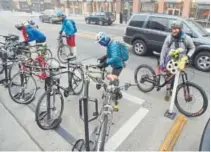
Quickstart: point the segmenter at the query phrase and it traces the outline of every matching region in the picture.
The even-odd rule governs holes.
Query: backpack
[[[120,42],[117,41],[118,46],[120,47],[121,57],[121,58],[124,62],[128,60],[129,59],[129,55],[128,48],[124,43]]]
[[[75,21],[74,21],[70,19],[68,20],[72,23],[74,30],[74,34],[77,33],[77,29]]]

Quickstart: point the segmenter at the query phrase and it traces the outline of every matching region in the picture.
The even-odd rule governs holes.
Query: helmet
[[[19,30],[23,30],[21,29],[25,26],[22,24],[18,24],[14,26]]]
[[[96,36],[96,39],[99,44],[103,46],[108,46],[109,42],[111,41],[111,37],[107,35],[107,34],[103,32],[99,32]]]
[[[183,27],[182,21],[178,20],[174,21],[173,22],[171,25],[171,28],[178,28],[182,29]]]
[[[22,26],[28,26],[29,24],[29,22],[28,21],[24,21],[22,24],[24,25]]]
[[[66,15],[62,12],[64,11],[57,11],[56,14],[57,17],[65,16]]]
[[[29,20],[28,23],[31,25],[35,25],[35,22],[33,20]]]

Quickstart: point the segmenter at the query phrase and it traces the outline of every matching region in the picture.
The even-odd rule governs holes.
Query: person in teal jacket
[[[97,66],[100,68],[104,68],[110,65],[113,69],[112,70],[112,74],[117,76],[118,77],[119,77],[121,72],[125,65],[124,61],[122,60],[120,47],[119,46],[117,42],[112,40],[110,36],[103,32],[99,32],[96,36],[97,41],[100,45],[105,47],[107,48],[107,52],[106,55],[98,59],[98,61],[101,63]],[[121,92],[117,92],[117,100],[122,98],[122,96]],[[117,86],[119,85],[119,81],[118,80],[114,82],[113,82],[115,86]]]
[[[76,57],[77,56],[76,47],[75,38],[75,34],[77,31],[77,29],[74,21],[69,19],[67,19],[66,15],[61,11],[57,11],[57,17],[61,18],[62,22],[62,26],[60,31],[59,33],[61,36],[63,32],[65,33],[67,45],[70,47],[70,52],[67,54],[65,55],[68,56],[72,55]]]

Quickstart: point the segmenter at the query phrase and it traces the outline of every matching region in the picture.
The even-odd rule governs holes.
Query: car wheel
[[[146,55],[147,49],[145,42],[141,40],[136,40],[133,44],[133,50],[136,55],[141,56]]]
[[[44,22],[43,18],[41,17],[40,16],[40,21],[43,22]]]
[[[194,64],[197,69],[201,71],[207,72],[210,71],[210,53],[208,52],[202,52],[198,53],[194,59]]]
[[[86,23],[89,24],[90,24],[90,22],[87,18]]]
[[[51,24],[53,24],[53,22],[51,18],[49,20],[50,25]]]
[[[112,25],[112,23],[108,23],[108,25]]]
[[[99,23],[102,27],[104,25],[103,21],[99,21]]]

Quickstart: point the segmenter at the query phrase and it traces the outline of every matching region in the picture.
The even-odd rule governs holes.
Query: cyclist
[[[103,32],[99,32],[96,36],[96,39],[98,43],[102,46],[103,46],[107,48],[107,52],[106,55],[98,59],[99,62],[100,60],[100,64],[98,66],[99,68],[103,68],[108,66],[108,65],[112,66],[112,74],[118,77],[119,77],[120,73],[121,75],[122,70],[125,66],[125,62],[122,60],[121,49],[119,45],[116,41],[112,40],[110,36]],[[116,100],[121,99],[122,97],[122,95],[120,91],[118,91],[116,95]],[[119,81],[117,80],[116,80],[113,82],[115,86],[117,86],[119,85]]]
[[[182,48],[184,52],[190,59],[195,50],[195,46],[191,37],[185,34],[183,30],[183,25],[182,21],[178,20],[177,20],[173,22],[171,26],[171,34],[167,36],[164,43],[161,51],[160,62],[161,69],[162,71],[166,71],[166,65],[170,58],[168,55],[168,52],[172,49],[177,50],[175,49]],[[172,93],[173,86],[174,82],[174,78],[170,85],[169,83],[167,86],[167,89],[165,97],[166,102],[167,101],[169,100]]]
[[[66,41],[71,50],[71,52],[73,55],[73,56],[77,57],[76,45],[75,42],[75,34],[77,31],[77,29],[74,21],[69,19],[67,19],[66,15],[61,11],[59,11],[55,14],[57,14],[57,18],[58,16],[62,21],[62,25],[60,33],[59,31],[60,36],[63,32],[63,30],[66,36]]]
[[[41,32],[37,29],[30,26],[29,24],[25,23],[26,24],[23,23],[15,25],[16,28],[21,31],[24,38],[25,45],[26,44],[28,44],[28,42],[36,41],[36,43],[44,43],[46,40],[46,36]]]

